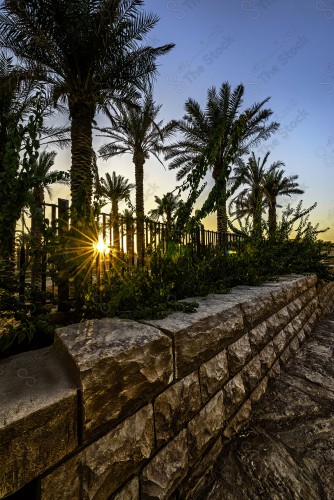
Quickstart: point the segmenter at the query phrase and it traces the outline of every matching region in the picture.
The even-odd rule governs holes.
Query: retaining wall
[[[91,321],[58,329],[55,344],[51,347],[11,357],[0,362],[0,496],[5,497],[22,488],[27,498],[54,499],[117,499],[194,498],[210,476],[215,459],[228,439],[249,420],[253,403],[265,393],[270,378],[279,376],[281,366],[298,350],[300,345],[311,332],[316,320],[334,309],[334,283],[317,283],[316,277],[292,275],[258,287],[238,286],[228,295],[211,295],[204,299],[196,299],[200,306],[194,314],[176,313],[162,320],[139,322],[114,318]]]

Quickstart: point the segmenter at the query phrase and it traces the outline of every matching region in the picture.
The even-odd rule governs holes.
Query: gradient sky
[[[169,54],[159,59],[159,72],[154,91],[157,104],[162,104],[160,116],[164,121],[181,118],[184,113],[184,102],[190,97],[197,99],[204,108],[208,89],[212,85],[218,87],[225,81],[229,81],[233,88],[241,82],[245,85],[244,107],[271,96],[268,106],[274,111],[273,119],[281,124],[279,131],[255,150],[257,155],[262,156],[269,150],[271,161],[282,160],[285,164],[286,174],[298,174],[300,186],[305,190],[305,195],[291,198],[284,197],[280,201],[284,206],[289,200],[295,206],[300,199],[304,201],[303,206],[307,207],[318,201],[318,207],[312,212],[311,221],[320,223],[321,227],[332,227],[323,238],[334,240],[334,130],[333,126],[334,76],[334,0],[247,0],[146,0],[144,10],[159,14],[160,22],[147,38],[154,46],[173,41],[177,45]],[[175,171],[164,170],[157,160],[151,158],[145,165],[145,212],[154,207],[154,195],[160,196],[176,187]],[[100,174],[113,170],[134,181],[134,170],[130,154],[105,162],[99,161]],[[58,154],[57,168],[62,168],[69,163],[69,152]],[[215,219],[211,217],[205,221],[206,228],[215,229]],[[55,197],[62,196],[63,187],[58,186],[54,188]],[[99,125],[108,125],[105,117],[98,117]],[[103,142],[97,137],[93,143],[97,147]],[[208,187],[212,187],[212,179],[208,177]]]

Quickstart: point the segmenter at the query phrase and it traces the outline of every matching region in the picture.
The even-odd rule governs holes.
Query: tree
[[[16,224],[20,217],[22,211],[28,200],[29,191],[33,188],[35,181],[33,173],[33,167],[38,158],[38,154],[40,133],[43,125],[43,114],[45,110],[45,97],[42,91],[38,91],[33,84],[25,81],[20,67],[12,65],[12,58],[8,58],[2,51],[0,55],[0,172],[0,256],[3,264],[5,282],[13,276],[14,266],[15,236]]]
[[[175,215],[180,202],[180,195],[174,195],[171,191],[161,197],[155,196],[155,201],[157,205],[157,208],[151,210],[149,213],[150,218],[154,220],[158,221],[161,216],[163,222],[167,223],[167,228],[170,229]]]
[[[266,197],[268,205],[268,226],[270,239],[275,239],[277,220],[276,210],[277,206],[277,196],[290,196],[293,194],[302,194],[305,192],[297,186],[299,186],[297,181],[298,175],[285,176],[285,171],[282,169],[274,169],[266,174],[264,184],[264,193]]]
[[[32,285],[36,288],[41,288],[42,267],[43,243],[44,209],[45,198],[44,191],[46,190],[50,198],[52,194],[50,186],[54,183],[68,184],[68,173],[56,170],[51,170],[54,165],[56,154],[55,150],[50,152],[43,151],[39,156],[32,168],[31,172],[33,180],[33,186],[31,196],[28,196],[28,203],[31,214],[31,245],[33,253],[32,264]]]
[[[106,173],[105,178],[100,178],[101,188],[101,193],[107,200],[111,202],[111,221],[113,229],[114,235],[114,246],[118,254],[120,250],[119,231],[119,214],[118,203],[124,200],[128,202],[130,195],[131,190],[136,186],[133,184],[129,183],[129,180],[120,175],[116,175],[114,171],[111,177],[109,173]]]
[[[145,89],[147,82],[156,72],[156,57],[166,53],[172,48],[172,44],[154,48],[143,43],[148,32],[154,27],[158,20],[157,16],[144,13],[141,8],[143,4],[143,0],[69,0],[65,2],[61,0],[30,0],[26,2],[19,2],[15,0],[4,0],[0,22],[0,45],[9,50],[16,56],[33,79],[48,84],[51,88],[54,102],[67,101],[71,122],[71,194],[72,198],[71,213],[73,226],[85,226],[90,215],[92,191],[92,124],[97,110],[104,109],[112,101],[131,100],[138,95],[138,89]]]
[[[246,164],[241,158],[237,163],[237,165],[234,170],[234,176],[240,179],[241,183],[248,186],[239,193],[231,202],[230,206],[235,206],[235,214],[239,218],[245,216],[247,220],[251,216],[253,220],[253,228],[252,233],[254,238],[260,238],[262,235],[262,214],[265,208],[264,183],[266,176],[280,167],[284,166],[284,162],[278,161],[273,163],[269,166],[266,165],[270,152],[267,152],[263,159],[256,157],[253,151]]]
[[[202,207],[198,212],[198,217],[203,217],[214,211],[217,211],[217,228],[219,233],[227,232],[227,219],[226,202],[229,194],[234,192],[238,184],[234,184],[233,188],[228,193],[227,184],[233,165],[240,158],[261,141],[267,139],[279,126],[277,122],[266,123],[273,112],[264,107],[269,98],[257,103],[241,112],[241,107],[243,103],[244,87],[241,83],[232,91],[229,82],[224,82],[218,91],[213,87],[208,90],[206,107],[204,111],[198,102],[193,99],[188,99],[185,104],[186,114],[183,119],[178,121],[177,129],[182,133],[184,138],[166,148],[166,159],[172,160],[169,166],[170,169],[181,168],[177,174],[177,180],[185,179],[184,188],[189,186],[191,190],[196,190],[209,169],[211,169],[214,181],[214,185]]]
[[[156,120],[161,107],[156,105],[153,99],[152,93],[148,92],[143,99],[141,103],[137,103],[137,105],[119,104],[115,112],[114,116],[109,115],[112,124],[112,128],[101,128],[100,131],[104,133],[103,137],[113,140],[106,144],[99,149],[99,153],[102,158],[106,159],[126,153],[131,153],[135,169],[136,198],[137,238],[137,252],[140,261],[143,261],[144,254],[144,164],[151,153],[162,164],[159,155],[163,148],[163,141],[172,134],[173,126],[172,122],[163,127],[162,121],[158,122]]]

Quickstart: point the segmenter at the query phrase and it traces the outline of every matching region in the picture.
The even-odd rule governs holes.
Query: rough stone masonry
[[[216,459],[226,445],[251,418],[253,405],[265,394],[269,379],[278,377],[281,369],[292,355],[298,353],[305,338],[310,336],[317,319],[333,308],[334,283],[318,283],[314,275],[303,276],[291,275],[258,287],[238,286],[229,294],[196,298],[199,308],[195,314],[175,313],[165,319],[140,323],[116,318],[91,321],[58,329],[55,344],[51,347],[14,356],[0,362],[0,496],[4,497],[22,489],[22,493],[29,491],[27,498],[55,499],[134,499],[194,498],[212,476]]]

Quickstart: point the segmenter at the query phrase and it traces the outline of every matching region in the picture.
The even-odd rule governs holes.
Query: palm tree
[[[97,109],[105,109],[110,102],[125,100],[131,101],[138,93],[137,89],[143,89],[156,72],[156,58],[172,49],[172,44],[154,48],[143,43],[145,36],[156,24],[159,18],[151,14],[147,14],[142,11],[143,0],[69,0],[65,2],[61,0],[32,0],[28,2],[19,2],[12,0],[4,0],[0,22],[0,45],[9,50],[17,57],[35,81],[44,82],[50,86],[55,103],[60,100],[67,102],[71,121],[71,194],[72,198],[71,213],[73,226],[85,225],[90,214],[92,190],[92,125]]]
[[[31,177],[29,171],[20,169],[20,152],[28,129],[21,124],[29,115],[35,104],[33,93],[33,84],[28,84],[24,81],[21,69],[18,65],[13,64],[13,59],[4,52],[0,51],[0,183],[1,187],[0,194],[0,255],[5,267],[5,272],[11,275],[14,268],[15,231],[16,223],[26,202],[27,191],[31,185]]]
[[[45,200],[44,191],[46,190],[50,198],[52,197],[51,184],[57,183],[68,184],[68,173],[56,170],[51,170],[54,165],[56,155],[55,151],[48,152],[43,151],[39,156],[32,169],[33,182],[34,186],[31,195],[28,199],[28,203],[31,211],[31,230],[33,254],[32,265],[32,285],[36,288],[41,288],[42,268],[42,257],[43,251],[42,238],[44,215],[44,206]]]
[[[282,169],[274,169],[266,174],[264,184],[264,193],[266,197],[268,205],[268,222],[269,236],[271,239],[275,239],[277,220],[276,212],[277,204],[277,197],[282,195],[286,196],[290,196],[293,194],[302,194],[305,192],[297,186],[299,186],[297,181],[298,175],[285,176],[285,171]]]
[[[161,197],[155,196],[155,201],[157,205],[157,208],[151,210],[149,213],[150,218],[157,221],[161,217],[163,221],[167,224],[167,228],[170,229],[177,209],[179,206],[180,199],[180,195],[174,195],[171,191]]]
[[[279,126],[277,122],[266,123],[273,111],[264,107],[269,98],[257,103],[242,112],[240,109],[243,103],[244,87],[241,83],[232,91],[229,82],[224,82],[218,91],[213,87],[208,90],[206,109],[202,110],[199,103],[192,99],[188,99],[185,104],[186,114],[183,119],[178,121],[178,130],[184,135],[183,139],[167,147],[166,159],[172,160],[169,166],[170,169],[180,168],[176,180],[186,179],[185,185],[192,189],[197,189],[201,181],[210,168],[215,184],[198,214],[199,218],[217,210],[217,228],[219,233],[227,232],[227,219],[226,202],[228,195],[227,184],[233,165],[239,158],[248,153],[253,146],[268,138]],[[236,189],[237,183],[230,192]]]
[[[159,155],[163,148],[163,141],[172,133],[173,127],[172,122],[163,127],[161,122],[156,122],[157,116],[161,107],[155,104],[151,91],[146,94],[141,103],[136,105],[120,104],[115,111],[114,116],[109,115],[112,124],[112,128],[100,128],[99,130],[104,133],[104,137],[113,140],[99,149],[99,153],[102,158],[106,159],[126,153],[131,153],[135,169],[136,198],[137,238],[137,250],[139,261],[143,262],[144,254],[144,164],[151,154],[162,164]]]
[[[264,181],[267,175],[285,164],[280,161],[273,162],[267,169],[266,165],[270,152],[267,152],[263,159],[256,157],[253,151],[251,155],[248,159],[247,164],[241,159],[237,161],[237,165],[234,170],[234,176],[240,180],[242,184],[249,185],[239,193],[231,202],[230,207],[234,205],[236,209],[235,214],[239,218],[245,216],[247,221],[251,215],[253,219],[253,229],[252,233],[254,238],[260,238],[262,234],[262,214],[265,208],[264,187]]]
[[[106,173],[105,178],[101,178],[100,182],[101,184],[101,193],[107,200],[111,202],[111,218],[114,235],[114,246],[118,254],[120,250],[119,231],[119,211],[118,206],[119,202],[129,200],[131,190],[136,186],[133,184],[129,183],[129,180],[120,175],[116,175],[114,171],[111,177],[109,173]]]

